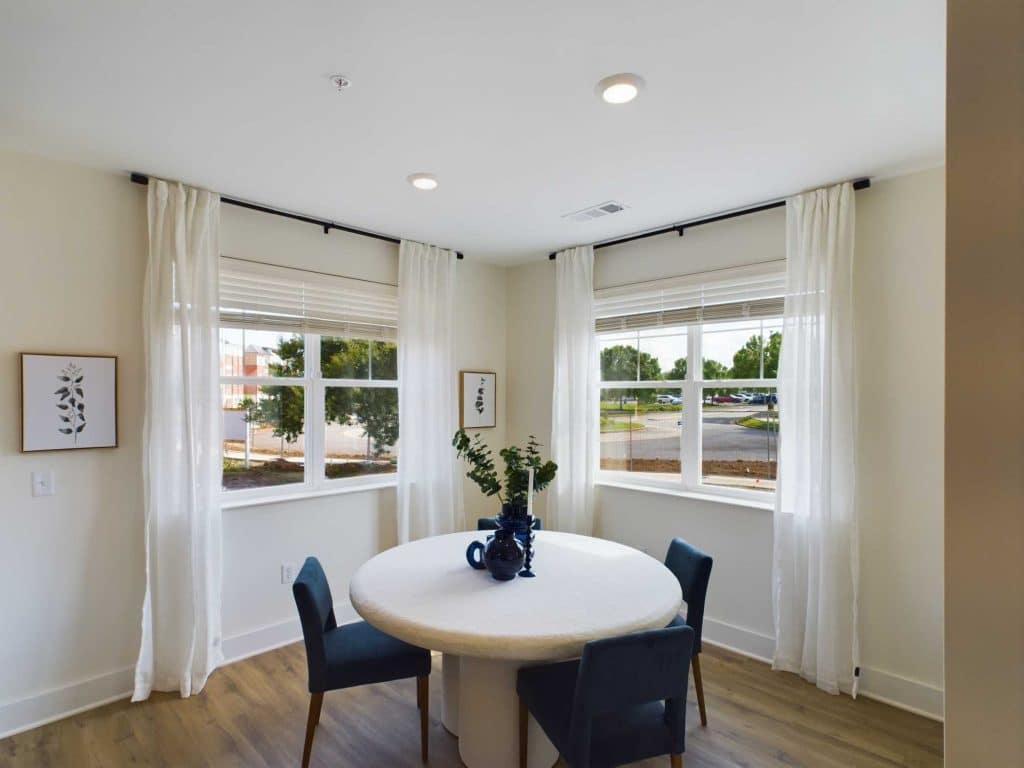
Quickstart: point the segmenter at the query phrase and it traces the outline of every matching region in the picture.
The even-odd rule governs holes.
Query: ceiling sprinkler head
[[[339,92],[350,87],[351,83],[350,79],[343,75],[332,75],[331,81]]]

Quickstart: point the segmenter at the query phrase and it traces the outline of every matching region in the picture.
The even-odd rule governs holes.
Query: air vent
[[[561,218],[579,222],[583,222],[618,213],[626,209],[626,206],[614,201],[609,201],[574,212],[565,214]]]

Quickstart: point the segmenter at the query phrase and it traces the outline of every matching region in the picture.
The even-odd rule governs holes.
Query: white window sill
[[[392,488],[396,488],[398,484],[397,478],[392,477],[386,480],[340,485],[327,488],[297,490],[293,492],[241,498],[232,498],[229,492],[222,497],[221,510],[244,508],[296,501],[314,498],[364,492]]]
[[[608,478],[596,479],[596,485],[625,490],[659,494],[699,501],[715,503],[761,510],[770,512],[774,512],[774,499],[763,500],[741,497],[697,492],[680,488],[627,482],[620,480]]]

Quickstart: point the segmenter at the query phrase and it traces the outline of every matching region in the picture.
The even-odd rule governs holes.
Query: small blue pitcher
[[[472,568],[480,570],[487,569],[495,580],[504,581],[513,580],[523,566],[525,559],[525,550],[518,540],[513,529],[503,527],[487,538],[486,544],[476,541],[471,542],[466,551],[467,561]]]

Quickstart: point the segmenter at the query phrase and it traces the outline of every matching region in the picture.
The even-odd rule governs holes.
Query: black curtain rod
[[[278,216],[316,225],[322,228],[325,235],[333,229],[392,243],[399,244],[401,240],[395,237],[352,227],[333,222],[269,207],[231,197],[221,196],[221,202],[259,212]],[[149,180],[148,176],[142,173],[132,172],[129,177],[133,183],[147,185]],[[465,256],[460,252],[456,252],[457,259],[462,260]]]
[[[783,199],[764,203],[742,209],[716,214],[693,220],[608,241],[598,243],[593,246],[595,250],[674,232],[682,237],[686,229],[785,206],[787,200]],[[852,183],[854,191],[869,188],[871,183],[869,178],[859,178]],[[551,252],[548,260],[554,260],[557,252]]]

